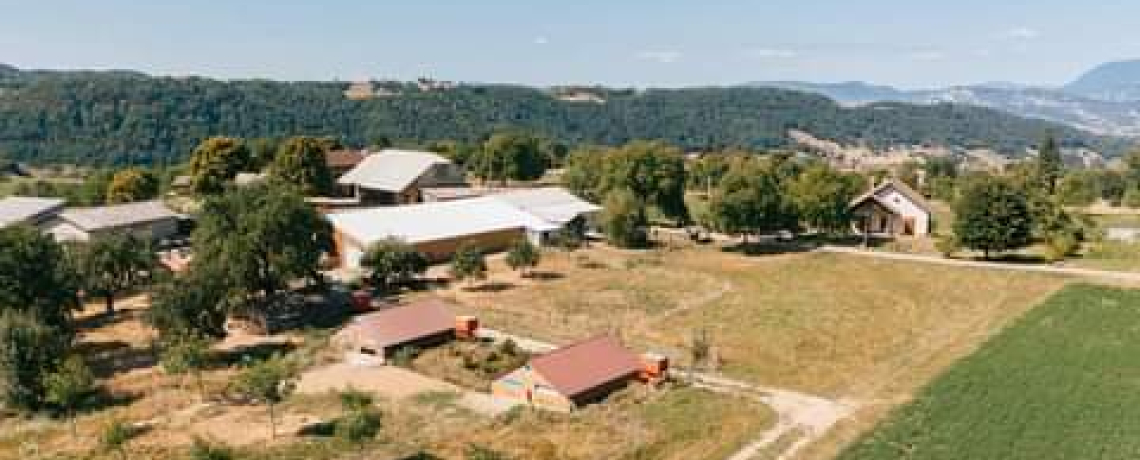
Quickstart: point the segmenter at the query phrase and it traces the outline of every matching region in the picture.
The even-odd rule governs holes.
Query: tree
[[[307,196],[320,196],[327,195],[332,191],[334,184],[334,179],[326,161],[326,153],[330,141],[312,137],[301,136],[288,139],[280,147],[269,169],[270,178],[295,187],[303,194]]]
[[[115,315],[115,297],[122,292],[142,285],[160,265],[154,252],[147,243],[127,234],[113,234],[93,240],[85,245],[74,247],[77,270],[85,292],[104,298],[107,315]]]
[[[224,326],[230,306],[227,301],[226,287],[218,277],[208,272],[190,271],[183,277],[175,278],[159,286],[152,297],[151,307],[147,313],[147,322],[158,330],[162,338],[180,337],[185,334],[216,338],[225,337],[226,333]]]
[[[1045,193],[1052,195],[1056,192],[1057,185],[1064,172],[1064,164],[1061,152],[1055,138],[1050,135],[1045,138],[1038,150],[1038,155],[1034,162],[1035,179],[1038,184]]]
[[[231,181],[238,173],[249,170],[253,162],[251,152],[242,140],[229,137],[212,137],[205,140],[193,151],[189,162],[192,190],[199,194],[217,194],[223,191],[227,182]]]
[[[1102,195],[1100,187],[1104,176],[1092,170],[1080,170],[1067,173],[1061,178],[1057,186],[1057,196],[1061,203],[1068,206],[1086,206],[1094,204]]]
[[[195,380],[196,386],[200,395],[205,397],[205,389],[202,378],[202,371],[209,367],[211,361],[210,340],[205,336],[189,331],[178,334],[164,337],[159,358],[161,365],[165,372],[175,375],[191,374]]]
[[[126,447],[130,440],[137,434],[135,429],[129,424],[117,418],[110,421],[103,429],[99,436],[100,446],[107,452],[116,452],[121,460],[126,460],[127,456]]]
[[[112,204],[132,202],[146,200],[155,198],[159,192],[159,178],[150,171],[139,168],[128,168],[115,173],[107,187],[105,201]]]
[[[601,171],[603,170],[608,150],[598,147],[584,147],[571,152],[564,161],[564,167],[560,178],[563,185],[577,195],[593,201],[599,201],[604,198],[601,188]]]
[[[46,377],[57,368],[60,360],[70,345],[71,337],[59,327],[54,327],[36,319],[35,313],[9,310],[0,310],[0,407],[25,411],[35,411],[41,407],[47,395]]]
[[[536,267],[539,263],[541,259],[541,253],[538,247],[525,238],[518,238],[510,247],[506,256],[506,263],[514,270],[519,271],[524,278],[528,275],[527,270]]]
[[[1128,188],[1124,193],[1122,199],[1122,205],[1131,208],[1140,208],[1140,185],[1136,185]]]
[[[508,180],[525,181],[532,181],[541,178],[545,173],[548,163],[538,139],[533,136],[514,132],[507,132],[493,134],[484,144],[482,150],[477,153],[470,163],[469,168],[473,175],[485,181],[494,180],[500,180],[505,186]]]
[[[458,248],[454,253],[450,268],[451,277],[458,281],[479,281],[485,279],[487,275],[487,267],[484,254],[480,248],[465,243]]]
[[[850,202],[858,193],[858,182],[853,176],[845,175],[823,164],[815,164],[797,177],[790,185],[790,197],[801,220],[810,228],[829,233],[840,233],[850,229],[850,215],[849,210]]]
[[[419,252],[411,245],[398,238],[386,238],[370,245],[361,259],[360,265],[370,270],[370,278],[374,284],[382,290],[386,290],[392,286],[407,282],[426,271],[429,264],[425,256]]]
[[[271,437],[276,438],[276,425],[275,406],[286,399],[295,390],[296,370],[292,362],[279,354],[249,367],[236,376],[234,383],[235,390],[246,397],[266,405],[268,412],[271,430]]]
[[[0,312],[11,310],[24,312],[50,326],[66,330],[70,328],[71,311],[79,308],[77,293],[79,286],[75,273],[67,259],[63,248],[50,237],[30,227],[17,226],[0,229]]]
[[[54,404],[64,412],[70,422],[73,437],[77,435],[75,420],[76,411],[96,388],[95,380],[90,370],[80,356],[72,355],[65,360],[55,371],[47,375],[44,382],[47,402]]]
[[[640,201],[657,209],[666,217],[676,220],[679,225],[687,221],[689,217],[685,201],[686,172],[684,158],[680,149],[660,142],[634,141],[608,153],[603,162],[600,181],[598,185],[600,196],[607,196],[610,192],[618,190],[628,190]]]
[[[776,173],[771,165],[757,159],[747,159],[734,163],[709,201],[709,215],[711,227],[725,233],[742,235],[746,244],[748,235],[769,231],[784,230],[794,227],[796,220],[795,210],[787,198]]]
[[[603,204],[603,210],[599,218],[601,228],[610,243],[617,247],[626,248],[645,248],[649,243],[647,231],[648,221],[645,215],[644,204],[631,192],[627,190],[617,190],[609,193]]]
[[[1031,243],[1033,225],[1030,208],[1024,195],[1014,186],[1002,179],[993,179],[974,183],[964,190],[962,196],[954,206],[956,218],[954,225],[954,232],[959,242],[965,247],[982,251],[985,258],[989,258],[992,253],[1025,247]]]
[[[213,277],[225,294],[219,297],[226,302],[231,313],[247,314],[263,319],[270,302],[294,280],[305,279],[318,283],[321,278],[318,269],[322,254],[331,249],[331,227],[327,220],[298,194],[288,188],[270,184],[261,184],[232,190],[206,200],[193,235],[195,254],[189,271],[202,271],[201,277]]]

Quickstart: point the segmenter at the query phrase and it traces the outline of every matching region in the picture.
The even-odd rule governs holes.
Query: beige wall
[[[541,376],[531,370],[527,365],[491,383],[491,394],[504,398],[513,399],[545,409],[563,412],[570,412],[575,408],[575,404],[569,399],[556,392]]]
[[[512,243],[520,238],[525,238],[524,229],[518,228],[441,240],[414,244],[417,250],[424,254],[428,259],[434,262],[442,262],[450,259],[456,250],[465,243],[470,243],[487,253],[504,251]],[[336,251],[337,265],[346,268],[358,268],[349,266],[345,256],[346,252],[355,249],[365,251],[367,247],[337,229],[334,233],[334,243]]]

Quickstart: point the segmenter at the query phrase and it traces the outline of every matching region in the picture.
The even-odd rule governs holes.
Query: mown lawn
[[[1074,284],[1052,297],[925,388],[912,403],[897,410],[888,420],[841,455],[839,460],[919,459],[932,460],[958,460],[999,459],[1007,460],[1136,459],[1140,454],[1140,375],[1140,291]]]

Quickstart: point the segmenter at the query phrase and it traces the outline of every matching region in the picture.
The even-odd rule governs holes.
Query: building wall
[[[893,188],[887,188],[879,197],[884,201],[891,204],[901,213],[901,217],[914,219],[914,234],[918,236],[923,236],[929,234],[931,217],[927,211],[920,207],[906,196]],[[900,227],[898,233],[902,233]]]
[[[94,231],[86,231],[66,221],[58,220],[48,226],[46,231],[59,241],[78,241],[82,242],[89,241],[110,235],[117,235],[128,234],[141,240],[156,241],[172,237],[178,233],[178,221],[177,217],[173,217],[129,226],[101,229]]]
[[[433,262],[441,262],[449,260],[456,250],[465,243],[472,244],[487,253],[504,251],[517,239],[526,237],[525,230],[518,228],[441,240],[412,244],[415,248]],[[368,248],[351,237],[337,230],[334,234],[334,243],[339,266],[343,268],[359,268],[359,256]]]
[[[560,394],[528,366],[524,366],[492,383],[491,390],[492,394],[499,397],[516,400],[545,409],[562,412],[571,412],[575,407],[574,402]]]

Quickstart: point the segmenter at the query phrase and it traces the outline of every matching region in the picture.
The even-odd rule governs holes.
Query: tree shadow
[[[788,254],[809,252],[819,248],[822,245],[816,241],[807,240],[777,241],[766,241],[742,243],[727,246],[720,248],[724,252],[735,253],[747,256],[762,256]]]
[[[987,259],[982,257],[975,257],[971,260],[991,262],[1028,265],[1048,265],[1052,262],[1040,255],[1035,254],[1015,253],[1003,254],[993,255]]]
[[[82,317],[75,319],[73,323],[78,330],[87,330],[96,329],[119,324],[138,319],[134,312],[124,311],[119,311],[113,315],[109,315],[103,312]]]
[[[493,281],[491,282],[482,283],[474,286],[465,287],[464,290],[471,292],[494,293],[503,292],[515,288],[517,285],[507,282]]]
[[[229,350],[223,351],[218,353],[216,362],[223,366],[230,366],[253,362],[263,361],[277,355],[287,353],[296,349],[297,345],[290,343],[261,343],[258,344],[239,347]]]
[[[118,340],[90,342],[80,342],[75,347],[76,352],[83,356],[95,377],[102,378],[107,378],[117,373],[152,367],[157,364],[156,350],[151,346],[137,347],[129,343]]]
[[[557,280],[565,278],[565,275],[561,273],[548,271],[530,271],[525,278],[540,281],[550,281]]]

